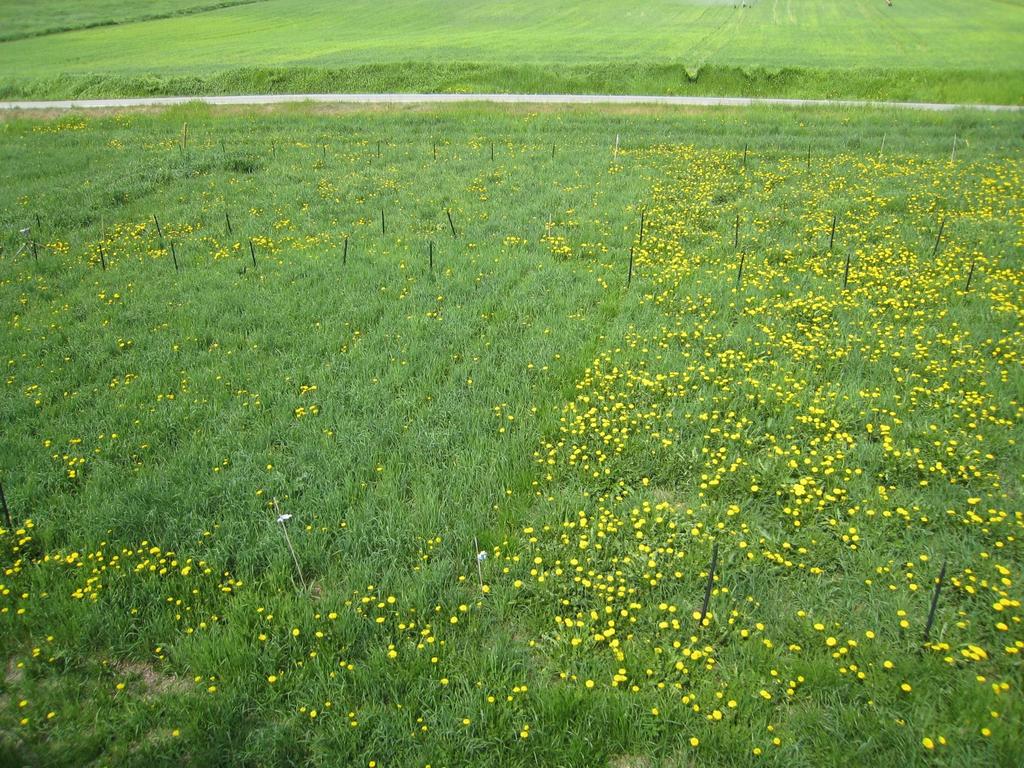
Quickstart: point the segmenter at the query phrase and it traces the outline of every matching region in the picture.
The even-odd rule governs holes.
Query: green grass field
[[[1022,758],[1022,492],[1024,164],[1015,115],[906,115],[879,111],[431,109],[220,113],[193,106],[161,113],[5,121],[0,128],[0,300],[3,306],[0,478],[13,521],[0,532],[0,764],[36,766],[293,765],[426,766],[1020,765]],[[928,642],[924,637],[937,578],[946,566]]]
[[[967,6],[954,0],[897,0],[891,8],[882,0],[781,0],[746,3],[688,0],[655,0],[638,6],[606,1],[579,3],[406,0],[399,3],[268,0],[242,3],[165,0],[154,3],[73,2],[60,0],[30,3],[0,2],[0,71],[5,72],[0,97],[123,96],[171,93],[293,92],[401,90],[575,92],[605,92],[879,98],[1024,104],[1024,5],[1018,0],[980,0]],[[72,30],[58,34],[42,34],[51,29]]]

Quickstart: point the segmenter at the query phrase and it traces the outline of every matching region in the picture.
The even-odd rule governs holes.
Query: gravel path
[[[847,100],[827,100],[764,98],[621,95],[498,94],[391,93],[368,94],[293,94],[271,95],[192,96],[113,99],[84,99],[49,101],[0,101],[0,110],[24,110],[109,109],[179,105],[194,102],[216,105],[267,105],[305,102],[335,104],[444,104],[474,102],[531,104],[661,105],[709,107],[745,107],[759,105],[771,105],[789,107],[817,107],[821,106],[894,108],[927,111],[942,111],[965,110],[1022,112],[1024,106]]]

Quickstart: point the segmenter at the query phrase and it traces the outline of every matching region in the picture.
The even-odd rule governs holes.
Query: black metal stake
[[[736,289],[740,288],[742,284],[743,270],[745,259],[745,252],[741,252],[740,257],[740,261],[738,267],[737,277],[736,284]]]
[[[0,505],[2,508],[8,530],[14,528],[13,522],[3,489],[2,483],[0,483]]]
[[[490,158],[493,163],[494,157],[494,146],[493,142],[491,142],[490,147]]]
[[[969,291],[970,289],[975,267],[976,258],[972,258],[972,262],[971,263],[967,280],[964,290],[965,293]]]
[[[555,156],[555,150],[556,146],[554,142],[552,145],[552,158],[556,157]]]
[[[935,258],[939,247],[944,229],[945,221],[945,217],[943,217],[940,222],[940,225],[936,239],[933,249],[932,258]]]
[[[158,234],[159,239],[162,241],[163,237],[161,228],[158,220],[155,214],[153,216],[156,227]]]
[[[631,284],[632,276],[633,272],[634,256],[634,250],[631,246],[629,260],[627,280],[627,289]]]
[[[37,243],[34,238],[31,242],[33,257],[35,262],[38,262]]]
[[[834,238],[837,218],[835,212],[833,215],[830,234],[829,242],[829,246],[828,250],[831,252],[833,247]]]
[[[101,264],[103,271],[106,271],[107,267],[104,250],[102,243],[99,246],[101,260]]]
[[[432,275],[433,271],[434,261],[433,248],[433,244],[432,240],[429,243],[429,268]]]
[[[944,559],[935,587],[932,598],[929,612],[924,633],[924,638],[923,642],[928,643],[930,632],[934,621],[939,597],[945,574],[947,564]]]
[[[433,144],[433,158],[435,162],[437,159],[437,147],[436,140]]]
[[[739,227],[740,219],[738,212],[735,219],[734,242],[734,249],[738,248],[739,231]]]
[[[379,159],[381,155],[381,143],[378,139],[377,146],[377,158]]]
[[[383,207],[381,210],[381,218],[382,236],[384,236],[386,232],[385,225],[385,215]]]
[[[175,270],[177,273],[179,270],[179,265],[176,256],[176,252],[174,242],[170,242],[170,247]]]
[[[698,624],[703,625],[706,616],[713,587],[714,577],[718,556],[718,543],[716,542],[713,546],[712,556],[704,598]]]
[[[453,238],[457,238],[457,233],[453,223],[452,217],[449,208],[446,211],[447,216],[450,226]]]
[[[643,242],[645,219],[645,210],[642,210],[641,213],[640,227],[639,236],[639,246],[643,247],[642,246]]]
[[[254,243],[250,237],[248,241],[252,261],[254,270],[257,266]]]
[[[843,282],[843,288],[845,291],[847,287],[849,271],[851,258],[849,253],[847,253],[846,258],[844,271]]]
[[[227,232],[230,236],[233,232],[229,212],[225,211],[225,216]]]
[[[344,240],[343,261],[343,265],[347,264],[347,256],[348,250],[349,238],[346,236]]]
[[[743,158],[743,168],[745,172],[747,165],[748,143],[745,143]]]

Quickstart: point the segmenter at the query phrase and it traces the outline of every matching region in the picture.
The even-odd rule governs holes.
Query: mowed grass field
[[[782,0],[740,3],[705,0],[655,0],[638,6],[614,2],[514,2],[403,0],[396,3],[265,0],[246,2],[187,0],[115,3],[99,0],[84,3],[56,0],[0,2],[0,97],[105,96],[186,93],[365,91],[474,91],[607,92],[799,96],[1008,103],[1024,104],[1024,5],[1018,0],[980,0],[967,6],[955,0],[900,0],[890,7],[882,0]]]
[[[191,108],[159,113],[6,121],[0,131],[2,359],[0,478],[12,521],[0,530],[0,762],[6,765],[708,766],[1019,765],[1024,757],[1022,680],[1022,271],[1024,163],[1014,116],[892,114],[880,111],[533,111],[514,109],[222,112]]]

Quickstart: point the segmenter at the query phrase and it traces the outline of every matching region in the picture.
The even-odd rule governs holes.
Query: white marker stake
[[[286,527],[286,522],[293,516],[290,514],[281,514],[276,498],[272,500],[274,509],[278,515],[277,522],[280,526],[297,570],[298,576],[305,592],[307,588],[299,561],[295,552]]]

